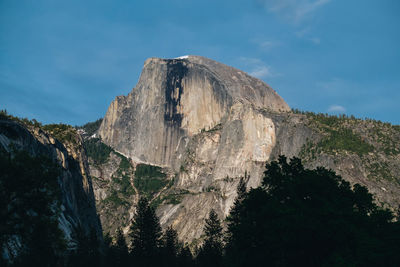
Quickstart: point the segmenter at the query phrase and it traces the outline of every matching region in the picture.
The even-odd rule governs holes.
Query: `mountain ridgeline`
[[[45,266],[87,266],[95,258],[126,265],[133,259],[149,264],[142,256],[147,253],[153,258],[166,259],[165,249],[174,251],[173,266],[188,266],[194,263],[190,249],[197,255],[198,266],[247,266],[246,257],[256,264],[261,251],[268,250],[270,266],[291,266],[300,258],[308,266],[334,266],[346,263],[362,267],[367,262],[390,264],[396,257],[393,252],[399,241],[389,236],[399,231],[398,222],[395,226],[391,213],[398,214],[400,197],[400,126],[373,120],[292,110],[268,84],[239,70],[200,56],[186,56],[173,59],[150,58],[146,60],[138,84],[127,96],[117,96],[102,119],[77,127],[61,124],[43,125],[35,120],[19,119],[4,112],[0,113],[0,145],[2,205],[5,220],[0,221],[2,229],[1,242],[4,263],[20,264],[38,261],[45,254],[51,258]],[[151,214],[155,244],[145,253],[138,244],[141,231],[137,226],[140,214]],[[333,241],[331,248],[335,255],[311,239],[307,248],[300,243],[308,238],[306,233],[317,235],[321,243]],[[388,252],[387,257],[369,253],[371,243]],[[298,220],[300,224],[312,222],[316,231],[289,223]],[[341,228],[347,236],[325,234]],[[284,232],[287,244],[279,243],[280,231]],[[266,243],[266,236],[276,239],[276,246]],[[314,250],[327,257],[307,257]],[[353,236],[353,243],[343,246],[348,235]],[[250,250],[252,240],[262,245]],[[348,252],[353,246],[357,246],[357,255]],[[256,232],[252,227],[255,222],[259,225]],[[288,162],[280,154],[293,159]],[[331,216],[332,221],[321,219]],[[303,247],[304,251],[290,248]],[[301,236],[294,241],[291,236]],[[343,213],[347,221],[341,221]],[[166,230],[162,238],[161,228]]]

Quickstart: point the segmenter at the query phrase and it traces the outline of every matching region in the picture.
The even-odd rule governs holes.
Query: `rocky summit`
[[[139,82],[129,95],[117,97],[110,106],[99,130],[100,135],[104,142],[125,155],[137,161],[166,166],[177,169],[187,145],[187,139],[203,131],[208,131],[219,125],[235,119],[234,117],[241,116],[240,120],[249,128],[250,132],[244,129],[243,133],[262,131],[262,127],[268,127],[262,119],[257,117],[253,110],[258,108],[269,109],[273,111],[290,111],[289,107],[275,91],[262,81],[252,77],[241,71],[203,57],[195,56],[188,56],[175,59],[165,59],[151,58],[146,61]],[[273,140],[269,133],[264,136],[248,136],[245,141],[249,141],[247,145],[253,146],[249,152],[252,158],[261,161],[268,159],[268,151]],[[255,139],[259,139],[260,143],[253,144]]]
[[[112,231],[121,225],[127,233],[138,196],[145,194],[156,208],[163,228],[170,225],[177,230],[180,239],[193,244],[201,242],[204,220],[211,209],[215,209],[221,219],[227,216],[236,196],[236,188],[240,177],[245,176],[247,188],[259,186],[266,163],[282,155],[300,157],[308,167],[323,166],[334,170],[350,182],[365,185],[375,196],[377,202],[395,210],[400,203],[399,171],[400,167],[400,127],[371,120],[363,120],[347,117],[333,117],[321,114],[293,112],[286,103],[272,88],[262,81],[234,68],[200,56],[185,56],[173,59],[150,58],[146,60],[138,84],[127,96],[118,96],[111,104],[97,132],[100,139],[86,138],[91,147],[101,148],[106,157],[100,158],[94,154],[89,155],[89,162],[98,211],[105,231]]]

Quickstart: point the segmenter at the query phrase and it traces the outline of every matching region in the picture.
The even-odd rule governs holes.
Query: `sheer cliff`
[[[76,248],[78,230],[88,237],[90,232],[95,233],[98,239],[102,240],[102,229],[96,211],[94,195],[87,160],[80,135],[70,126],[62,125],[53,125],[41,126],[28,123],[12,117],[3,115],[0,119],[0,145],[1,167],[0,189],[2,190],[2,200],[6,206],[2,213],[5,217],[2,223],[2,255],[10,261],[17,259],[20,255],[24,255],[26,249],[33,243],[34,248],[41,247],[42,242],[45,242],[44,248],[51,248],[50,252],[44,250],[39,252],[50,258],[52,253],[60,255]]]
[[[239,70],[203,57],[195,56],[186,56],[174,59],[163,59],[153,58],[146,60],[137,86],[126,96],[118,96],[111,104],[98,131],[102,141],[113,150],[104,164],[90,164],[99,186],[95,185],[96,199],[109,214],[100,216],[106,221],[110,218],[115,224],[106,230],[115,228],[117,223],[112,214],[125,214],[121,226],[125,226],[132,214],[131,205],[140,194],[148,196],[157,209],[163,226],[172,225],[178,232],[181,239],[195,244],[197,240],[201,240],[204,219],[212,208],[223,218],[228,214],[236,195],[236,188],[240,176],[246,175],[247,188],[259,186],[266,162],[275,159],[281,154],[301,157],[308,167],[323,166],[334,170],[351,182],[365,184],[376,197],[376,201],[395,209],[400,202],[400,178],[397,171],[400,167],[400,136],[398,127],[371,121],[342,118],[333,119],[327,115],[303,114],[294,113],[280,96],[265,83]],[[122,179],[117,171],[122,154],[131,163],[126,172],[134,193],[129,196],[110,190],[113,179]],[[144,175],[137,171],[137,166],[160,167],[158,176]],[[113,194],[126,202],[122,210],[118,201],[113,201],[114,209],[106,202]],[[154,187],[143,186],[144,181],[151,185],[158,185]]]
[[[199,56],[188,56],[187,58],[175,59],[165,59],[151,58],[145,62],[141,76],[137,85],[128,96],[119,96],[111,104],[100,128],[99,133],[104,142],[130,158],[143,162],[176,168],[179,167],[181,153],[175,153],[184,148],[185,138],[192,136],[204,130],[208,130],[228,120],[232,110],[246,109],[251,106],[267,108],[277,111],[288,111],[289,107],[277,93],[262,81],[252,77],[241,71]]]

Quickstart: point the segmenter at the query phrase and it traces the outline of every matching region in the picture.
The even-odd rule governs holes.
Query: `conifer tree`
[[[127,266],[128,262],[128,249],[126,241],[122,231],[119,227],[116,232],[115,243],[112,247],[112,255],[114,259],[114,264],[116,264],[116,266]]]
[[[162,245],[162,253],[163,263],[162,261],[163,266],[177,266],[177,258],[178,254],[179,246],[180,245],[177,237],[177,233],[170,225],[165,231],[163,236]]]
[[[199,252],[197,259],[200,266],[208,266],[206,267],[215,266],[222,266],[223,239],[223,235],[221,223],[216,212],[212,209],[209,214],[209,218],[205,221],[206,223],[204,228],[205,238],[204,242]]]
[[[131,225],[129,234],[132,240],[131,247],[132,255],[137,265],[142,266],[156,266],[160,255],[161,229],[158,217],[156,215],[154,209],[150,206],[148,200],[144,197],[140,197],[135,214]]]
[[[246,181],[244,181],[248,179],[247,173],[245,173],[245,177],[241,177],[237,187],[237,196],[234,203],[233,207],[231,209],[229,217],[227,218],[228,224],[228,226],[231,225],[238,220],[239,220],[239,212],[241,208],[241,204],[245,198],[246,194]]]
[[[234,204],[231,209],[229,215],[226,219],[227,223],[227,230],[226,234],[225,239],[227,246],[234,246],[236,243],[234,239],[235,237],[232,233],[236,232],[236,229],[239,225],[239,223],[241,219],[241,211],[243,208],[243,200],[245,199],[246,195],[246,181],[248,181],[249,177],[246,172],[244,177],[241,177],[237,187],[237,196],[235,200]],[[227,247],[227,253],[234,251],[234,249],[230,248]],[[231,255],[227,255],[228,260],[230,257],[231,259]]]
[[[278,160],[267,164],[262,186],[251,190],[246,193],[239,210],[232,210],[239,213],[228,217],[236,219],[228,222],[228,234],[230,238],[226,247],[227,266],[400,266],[400,257],[398,253],[400,246],[400,228],[397,224],[392,222],[393,216],[390,211],[380,208],[373,202],[373,198],[367,189],[357,184],[351,187],[349,182],[345,181],[332,171],[321,168],[311,170],[304,168],[300,159],[294,158],[289,161],[282,155]]]

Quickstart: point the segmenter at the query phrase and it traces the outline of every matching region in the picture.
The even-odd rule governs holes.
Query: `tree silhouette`
[[[239,225],[240,221],[241,211],[243,207],[243,202],[246,197],[246,185],[245,178],[247,178],[247,176],[245,173],[245,177],[241,177],[238,184],[237,189],[237,196],[228,216],[226,219],[227,225],[227,230],[225,238],[227,246],[233,246],[237,243],[234,239],[236,236],[232,234],[235,233],[236,229]],[[235,257],[231,257],[231,255],[226,255],[227,264],[229,265],[229,259]],[[236,251],[236,250],[232,248],[228,248],[226,252],[231,252]]]
[[[129,261],[128,254],[128,249],[126,241],[121,228],[118,228],[116,232],[115,242],[111,247],[111,253],[113,260],[112,264],[114,265],[121,266],[127,266]]]
[[[147,199],[143,197],[141,197],[138,202],[137,209],[135,214],[131,225],[129,234],[132,240],[131,245],[131,252],[133,257],[139,266],[153,266],[157,265],[160,258],[160,254],[161,230],[159,220],[155,213],[154,209],[150,206]]]
[[[228,227],[228,229],[236,226],[240,219],[240,211],[242,207],[242,203],[246,196],[246,185],[245,178],[241,177],[238,184],[237,189],[237,196],[231,209],[229,215],[226,219]],[[227,236],[228,243],[231,237],[232,236]],[[232,231],[228,231],[228,233],[230,232]]]
[[[163,237],[161,250],[162,254],[162,265],[165,266],[177,266],[178,264],[178,255],[179,247],[180,245],[177,237],[177,233],[172,227],[168,227],[165,231]]]
[[[223,235],[221,223],[216,212],[212,209],[209,214],[209,218],[204,222],[206,223],[204,228],[205,238],[204,243],[200,249],[197,259],[200,266],[222,266]]]
[[[299,158],[293,158],[288,163],[286,158],[282,156],[277,160],[267,164],[262,186],[247,193],[236,215],[237,221],[232,221],[228,229],[228,236],[232,236],[227,247],[228,262],[230,266],[338,266],[396,266],[399,262],[398,250],[400,242],[398,236],[391,237],[391,234],[398,233],[399,225],[391,222],[393,217],[391,213],[376,206],[366,188],[359,185],[353,187],[333,172],[322,168],[311,170],[305,169]]]

